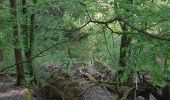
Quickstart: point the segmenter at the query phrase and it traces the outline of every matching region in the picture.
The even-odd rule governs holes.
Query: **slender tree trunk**
[[[25,76],[24,73],[23,64],[21,63],[22,61],[22,52],[19,45],[20,45],[19,36],[19,31],[17,21],[17,11],[16,4],[16,0],[9,0],[11,9],[11,14],[14,21],[13,30],[14,44],[15,59],[16,64],[17,78],[17,83],[15,84],[20,85],[21,85],[22,81],[23,81]]]
[[[131,42],[131,38],[126,34],[122,34],[121,41],[120,50],[119,65],[122,67],[126,67],[127,63],[127,56],[126,58],[127,53],[127,49]],[[122,31],[128,31],[128,26],[124,23],[120,23],[120,24]],[[129,4],[133,4],[133,0],[126,0],[126,3]],[[128,12],[130,11],[128,9],[124,9]]]
[[[29,47],[27,52],[28,54],[27,53],[27,58],[29,62],[28,61],[29,67],[29,71],[31,76],[33,76],[33,70],[32,59],[31,61],[32,55],[33,46],[34,42],[33,44],[34,40],[34,32],[33,34],[34,28],[34,16],[36,15],[32,14],[31,16],[30,25],[30,29],[29,42]]]
[[[32,14],[30,18],[30,29],[29,42],[29,46],[28,51],[29,55],[28,55],[30,70],[30,75],[33,76],[33,80],[35,84],[37,84],[37,80],[33,69],[35,69],[33,67],[33,63],[31,59],[33,55],[33,51],[34,39],[34,34],[35,20],[35,14]],[[37,0],[36,0],[31,1],[34,3],[35,6]]]
[[[3,52],[0,48],[0,62],[4,61],[3,60]]]
[[[120,51],[119,64],[121,67],[125,67],[127,64],[127,58],[126,60],[127,56],[126,58],[127,53],[127,49],[130,43],[131,43],[131,39],[129,38],[127,34],[122,34],[121,40]],[[123,25],[121,25],[121,29],[124,31],[128,31],[128,27],[123,23]]]
[[[22,12],[25,18],[24,19],[24,23],[22,28],[23,28],[24,39],[25,49],[25,59],[28,61],[26,65],[29,71],[30,77],[34,78],[33,79],[33,82],[36,83],[37,83],[35,75],[33,68],[33,64],[31,58],[32,60],[33,49],[34,39],[34,35],[35,19],[35,14],[31,14],[30,18],[29,16],[30,22],[28,22],[27,10],[27,0],[22,0]],[[33,3],[36,4],[36,0],[32,0]],[[30,27],[28,27],[28,23],[30,24]]]
[[[33,55],[33,51],[31,50],[33,50],[34,40],[34,34],[35,20],[35,14],[32,14],[31,17],[30,31],[30,38],[29,36],[30,40],[30,46],[29,50],[28,50],[30,54],[29,57],[31,59]],[[33,72],[33,73],[29,73],[31,74],[29,75],[33,75],[33,74],[35,72],[33,70],[32,60],[30,60],[30,72],[32,72]],[[37,82],[34,74],[34,81],[36,84]],[[34,4],[36,4],[36,0],[33,0]]]
[[[119,66],[122,67],[126,67],[127,63],[127,56],[126,58],[127,53],[127,49],[131,42],[131,40],[128,36],[127,34],[122,34],[121,39],[120,47],[119,62]],[[119,23],[121,27],[122,31],[128,31],[128,26],[124,23],[119,22]],[[118,4],[116,3],[120,0],[115,0],[115,4],[114,4],[116,8],[117,10],[118,8]],[[133,2],[133,0],[126,0],[127,3],[132,4]],[[116,11],[116,14],[119,15],[118,13],[120,13]],[[123,72],[120,72],[122,71],[118,72],[120,74]],[[126,11],[128,12],[127,8]]]
[[[30,43],[32,42],[31,39],[32,38],[31,34],[33,34],[32,31],[33,33],[33,29],[32,24],[30,24],[30,32],[28,28],[28,22],[29,24],[28,20],[27,11],[27,4],[26,0],[22,0],[22,7],[23,7],[22,11],[24,16],[25,16],[24,21],[25,22],[23,26],[24,41],[25,47],[25,58],[28,62],[27,61],[26,65],[29,71],[30,76],[32,77],[33,75],[32,60],[31,59],[32,51],[32,47]],[[33,22],[29,22],[31,23]]]
[[[34,43],[34,28],[35,24],[34,26],[35,20],[35,14],[32,14],[30,17],[30,23],[28,21],[27,10],[27,2],[26,0],[22,0],[22,10],[24,16],[25,16],[24,20],[25,18],[24,22],[25,22],[23,25],[23,30],[24,38],[25,42],[24,40],[25,48],[25,58],[28,62],[27,63],[27,67],[29,71],[31,77],[33,77],[34,73],[32,61],[31,59],[32,57],[33,43],[34,45],[33,41]],[[33,3],[36,4],[36,0],[32,0]],[[31,25],[29,26],[31,27],[28,27],[28,23]]]
[[[24,79],[25,75],[24,74],[23,64],[18,64],[22,62],[22,54],[21,49],[19,49],[16,48],[14,49],[15,53],[16,65],[17,63],[16,67],[17,73],[17,85],[21,85],[21,83]]]
[[[30,49],[30,34],[28,30],[28,23],[27,8],[27,1],[26,0],[22,0],[22,10],[24,21],[24,22],[22,26],[22,32],[24,36],[24,49],[25,57],[26,61],[29,61],[26,63],[26,67],[29,71],[30,76],[32,77],[33,75],[32,64],[30,63],[32,63],[31,59],[31,55],[30,52],[31,54]]]
[[[69,43],[67,43],[67,48],[68,56],[71,60],[72,58],[71,49]]]

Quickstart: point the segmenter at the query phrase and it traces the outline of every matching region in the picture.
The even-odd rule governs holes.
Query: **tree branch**
[[[170,17],[169,15],[167,18],[165,18],[158,22],[154,24],[149,26],[142,30],[146,30],[151,28],[165,21],[168,21],[168,17]]]
[[[123,22],[127,25],[132,29],[137,31],[137,34],[142,34],[140,35],[148,36],[152,38],[158,39],[159,40],[170,41],[170,38],[161,37],[157,35],[154,35],[152,32],[152,34],[142,29],[140,29],[132,25],[125,21],[121,20]]]

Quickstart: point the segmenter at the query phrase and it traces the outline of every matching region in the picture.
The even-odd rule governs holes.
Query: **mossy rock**
[[[47,81],[43,88],[44,88],[44,92],[46,93],[45,96],[46,94],[49,99],[50,97],[50,100],[64,100],[62,99],[67,100],[73,100],[73,99],[75,100],[76,96],[83,91],[83,89],[80,83],[81,82],[79,82],[75,80],[71,80],[73,79],[67,77],[56,75],[58,74],[53,74]]]

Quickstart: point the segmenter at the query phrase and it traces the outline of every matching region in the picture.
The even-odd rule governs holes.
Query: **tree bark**
[[[29,71],[31,77],[33,74],[32,67],[32,63],[31,65],[32,61],[29,59],[31,59],[31,55],[30,52],[31,54],[30,49],[31,49],[30,46],[30,33],[28,31],[28,23],[27,8],[27,1],[26,0],[22,0],[22,6],[23,20],[24,18],[23,22],[24,22],[22,26],[22,32],[24,36],[24,49],[25,57],[26,61],[29,61],[26,63],[26,67]]]
[[[30,76],[33,76],[33,81],[36,85],[37,84],[37,80],[34,72],[33,64],[32,60],[31,60],[33,56],[33,52],[34,38],[34,34],[35,20],[35,14],[32,14],[30,18],[30,28],[29,41],[29,46],[28,51],[29,55],[28,55],[30,70],[29,68]],[[37,0],[36,0],[31,1],[34,3],[35,6]]]
[[[131,39],[129,38],[127,34],[122,34],[120,47],[120,51],[119,64],[121,67],[126,67],[127,63],[126,64],[127,60],[126,58],[128,57],[126,57],[127,53],[127,49],[130,43],[131,43]],[[124,31],[128,31],[128,27],[123,23],[123,25],[121,25],[121,29]]]
[[[13,21],[14,21],[13,30],[14,44],[15,59],[16,66],[17,76],[17,83],[15,84],[20,85],[21,85],[21,84],[25,77],[24,73],[23,64],[21,63],[22,61],[22,52],[19,45],[20,45],[19,36],[19,31],[17,21],[17,13],[16,0],[9,0],[11,9],[11,13]]]
[[[24,16],[24,23],[22,27],[23,29],[24,38],[25,50],[24,49],[25,54],[25,58],[27,62],[26,65],[29,71],[30,77],[34,78],[33,79],[32,81],[35,83],[37,83],[33,67],[33,63],[31,59],[32,59],[33,49],[34,39],[34,35],[35,19],[35,14],[31,14],[30,18],[29,16],[30,22],[28,21],[27,10],[27,0],[22,0],[22,12]],[[32,0],[33,3],[36,4],[36,0]],[[30,25],[28,28],[28,24]]]
[[[119,65],[122,67],[126,67],[127,63],[127,56],[126,58],[127,53],[127,49],[131,42],[131,38],[127,36],[129,35],[125,34],[122,34],[121,41],[120,50]],[[128,26],[124,23],[120,23],[120,24],[122,31],[126,31],[124,32],[128,31]],[[127,4],[133,4],[133,0],[126,0]],[[128,12],[130,11],[128,9],[124,9]]]
[[[27,67],[29,71],[30,76],[33,77],[34,73],[32,61],[31,59],[32,57],[33,43],[34,45],[33,41],[34,43],[34,28],[35,24],[34,26],[35,20],[35,14],[31,14],[30,18],[29,16],[30,22],[28,22],[27,9],[27,2],[26,0],[22,0],[22,12],[24,16],[24,23],[22,27],[23,32],[24,36],[24,41],[25,49],[24,53],[25,51],[25,57],[26,61],[28,61],[26,64]],[[32,1],[35,5],[36,1],[36,0],[32,0]],[[28,24],[30,24],[30,27],[28,27]]]
[[[0,48],[0,62],[4,61],[3,60],[3,52]]]

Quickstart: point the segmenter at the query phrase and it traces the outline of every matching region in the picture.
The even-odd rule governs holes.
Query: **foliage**
[[[110,67],[116,70],[121,68],[116,68],[119,66],[120,46],[121,34],[127,34],[131,37],[132,41],[129,47],[124,49],[128,50],[127,58],[128,58],[127,64],[127,68],[122,68],[125,70],[123,78],[120,79],[124,80],[129,79],[125,76],[131,76],[137,71],[142,71],[149,72],[153,78],[153,84],[160,84],[165,82],[170,79],[170,69],[168,68],[170,65],[169,55],[170,47],[169,41],[165,41],[169,38],[170,31],[169,27],[170,25],[169,21],[170,17],[169,13],[170,11],[170,6],[169,1],[157,0],[133,0],[133,3],[130,3],[125,0],[56,0],[38,0],[35,5],[30,1],[27,3],[28,11],[26,15],[20,15],[17,20],[20,27],[25,19],[23,18],[27,15],[35,14],[35,22],[34,37],[35,39],[33,47],[33,56],[44,50],[52,45],[65,41],[65,43],[56,46],[50,49],[42,54],[34,60],[34,65],[35,69],[39,69],[40,65],[44,63],[52,63],[57,64],[63,66],[66,64],[65,70],[70,68],[70,72],[77,64],[82,63],[79,65],[86,66],[91,66],[95,59],[99,60],[101,62],[106,63]],[[9,4],[7,0],[2,0],[0,3],[0,22],[0,47],[3,48],[5,58],[3,62],[0,67],[2,69],[7,66],[13,63],[13,57],[14,55],[12,50],[13,48],[12,30]],[[111,23],[100,24],[100,22],[94,22],[97,21],[101,21],[105,22],[115,17],[121,18],[121,20],[130,24],[127,32],[122,31],[121,26],[121,21],[114,21]],[[155,58],[161,55],[166,59],[164,66],[160,66],[160,65]],[[22,43],[24,40],[24,36],[21,31],[20,31],[21,39]],[[20,4],[18,4],[18,12],[21,13],[20,7],[22,8]],[[24,51],[25,48],[21,42],[21,46]],[[37,74],[37,77],[41,77],[41,74]],[[35,72],[40,73],[39,70],[35,70]],[[159,39],[159,37],[166,38],[165,39]],[[89,20],[91,21],[86,25]],[[149,36],[146,32],[150,33]],[[20,30],[22,30],[21,26]]]

